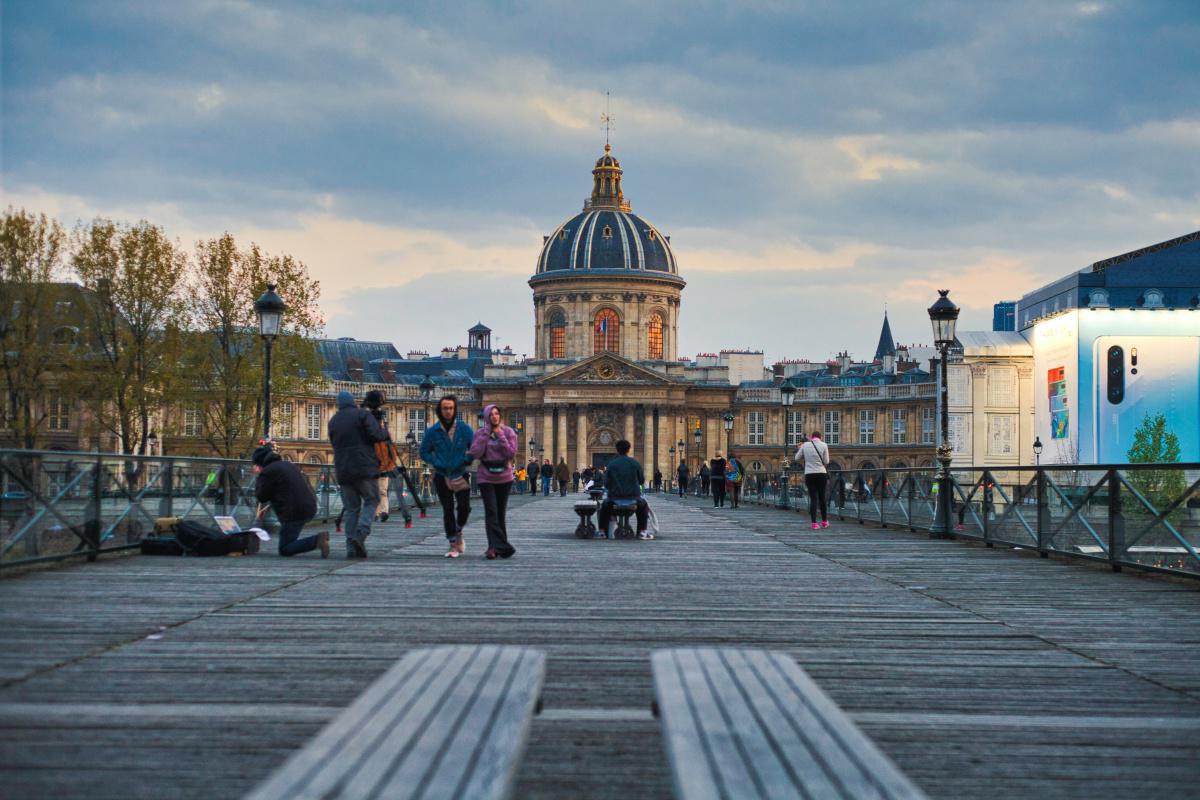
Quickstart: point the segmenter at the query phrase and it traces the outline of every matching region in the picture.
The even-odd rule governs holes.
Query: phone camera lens
[[[1109,351],[1109,355],[1110,359],[1119,359],[1122,354],[1122,348],[1114,346]]]
[[[1114,376],[1120,376],[1123,370],[1119,367],[1111,367],[1110,370],[1110,374]]]

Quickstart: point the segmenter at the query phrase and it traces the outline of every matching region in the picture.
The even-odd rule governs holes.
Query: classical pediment
[[[666,386],[675,384],[671,380],[653,371],[614,354],[602,353],[539,378],[536,383],[543,385],[621,385],[640,384],[650,386]]]

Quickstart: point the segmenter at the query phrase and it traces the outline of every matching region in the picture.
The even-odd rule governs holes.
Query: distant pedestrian
[[[828,466],[830,459],[828,447],[822,440],[820,432],[813,432],[809,440],[801,445],[796,452],[793,461],[803,465],[806,486],[809,497],[809,505],[811,524],[811,529],[825,528],[829,526],[827,515]],[[819,525],[817,519],[818,509],[822,518]]]
[[[678,493],[679,497],[684,497],[687,491],[690,474],[690,469],[685,460],[681,461],[677,469]]]
[[[566,496],[567,492],[567,486],[571,476],[569,467],[567,465],[564,458],[560,458],[560,463],[555,467],[554,476],[558,486],[560,496]]]
[[[517,436],[514,430],[503,423],[500,409],[493,404],[485,407],[483,415],[484,424],[475,434],[467,455],[480,461],[480,467],[476,474],[476,481],[485,510],[485,524],[488,546],[485,555],[485,559],[508,558],[515,554],[515,548],[509,543],[506,525],[506,509],[513,482],[512,460],[517,452]]]
[[[542,493],[544,497],[549,495],[551,485],[554,475],[554,468],[551,463],[550,459],[544,459],[544,462],[539,469],[539,474],[541,479]]]
[[[575,469],[572,474],[572,493],[578,493],[580,488],[581,474],[581,469]]]
[[[656,493],[662,492],[663,474],[660,470],[656,468],[653,475],[653,488]]]
[[[319,548],[323,559],[329,556],[329,533],[323,531],[316,535],[300,538],[299,534],[317,513],[316,497],[304,475],[296,465],[285,460],[268,445],[262,445],[252,453],[253,470],[256,474],[255,493],[259,506],[265,510],[265,504],[269,504],[281,524],[278,534],[278,547],[280,556],[293,556]]]
[[[397,506],[405,521],[405,528],[412,528],[412,516],[404,497],[404,479],[401,473],[403,466],[396,446],[389,433],[389,440],[375,443],[376,455],[380,463],[378,486],[380,498],[377,515],[380,521],[385,522],[389,519],[391,508],[388,494],[395,487]],[[383,407],[386,403],[386,399],[382,391],[372,390],[366,393],[363,404],[384,430],[388,430],[386,419]]]
[[[743,466],[739,459],[731,452],[727,461],[726,472],[726,480],[731,499],[731,507],[735,509],[739,508],[742,486],[745,475]]]
[[[702,496],[709,496],[710,487],[711,473],[707,463],[702,463],[698,475],[701,485],[700,487]]]
[[[725,483],[726,477],[726,462],[722,455],[721,451],[717,451],[715,456],[709,463],[710,481],[714,503],[714,508],[724,508],[726,489]]]
[[[241,467],[232,463],[227,463],[220,466],[208,475],[206,482],[208,496],[214,500],[215,512],[216,517],[234,514],[240,502],[241,492]]]
[[[595,470],[589,466],[585,466],[581,473],[581,483],[585,491],[588,484],[593,482],[595,475]]]
[[[537,487],[539,479],[540,467],[536,459],[531,459],[526,468],[526,474],[530,493],[535,497],[537,494]]]
[[[514,483],[518,494],[524,494],[527,471],[523,468],[519,468],[514,473]]]
[[[457,397],[447,394],[439,400],[437,408],[437,421],[426,430],[421,446],[420,457],[434,469],[433,483],[442,507],[444,530],[448,543],[447,558],[457,558],[465,552],[464,528],[470,513],[470,484],[466,474],[471,461],[467,451],[472,443],[474,432],[466,422],[457,419]]]
[[[346,390],[337,394],[337,411],[328,423],[328,434],[333,447],[335,472],[342,494],[348,558],[367,558],[365,542],[370,533],[379,499],[377,482],[380,466],[374,447],[375,443],[388,440],[388,434],[367,410],[356,406],[353,396]]]

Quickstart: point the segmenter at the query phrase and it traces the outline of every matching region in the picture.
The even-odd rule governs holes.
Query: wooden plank
[[[676,650],[658,650],[651,657],[657,705],[664,729],[668,734],[664,737],[677,797],[687,797],[696,800],[721,800],[718,779],[701,733],[699,720],[686,691]]]

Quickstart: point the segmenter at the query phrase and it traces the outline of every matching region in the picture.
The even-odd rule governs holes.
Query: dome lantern
[[[615,210],[627,212],[631,211],[631,205],[624,197],[621,185],[622,169],[619,162],[611,153],[611,144],[605,143],[604,154],[597,161],[593,170],[594,184],[591,197],[585,204],[585,210]]]

